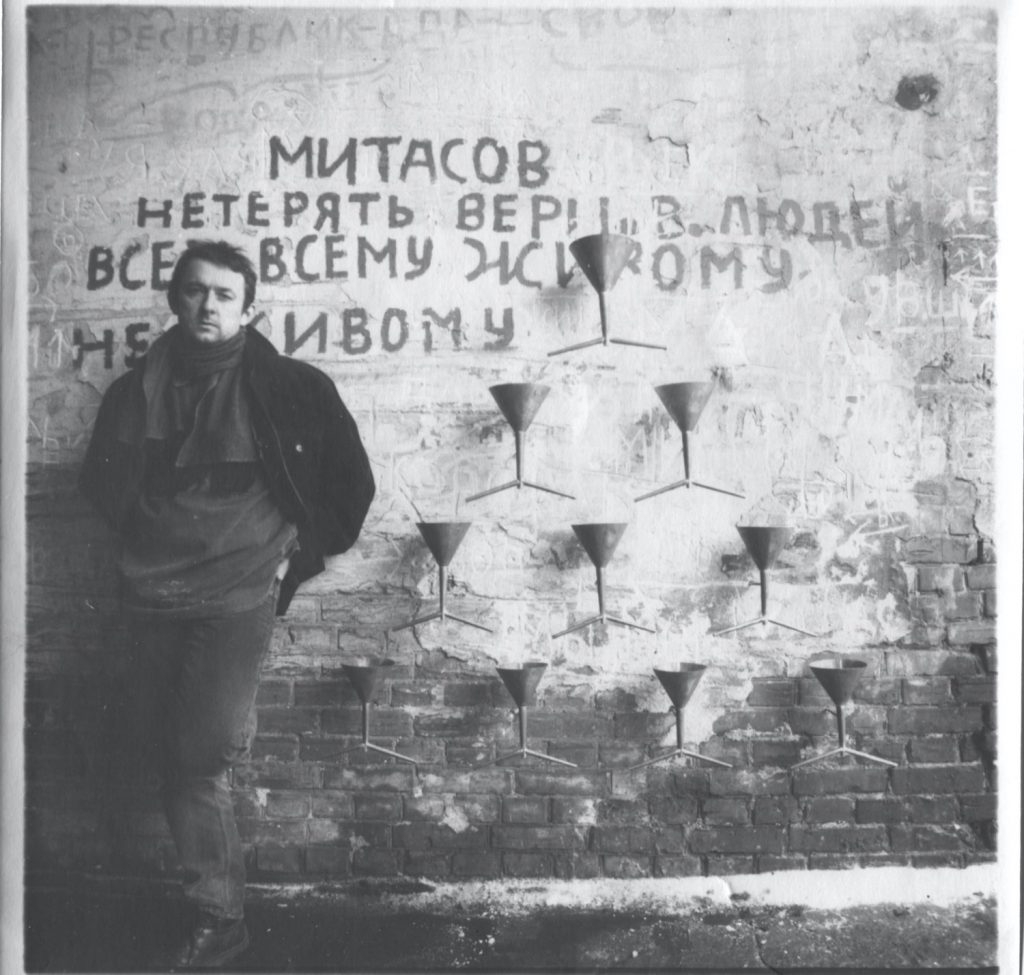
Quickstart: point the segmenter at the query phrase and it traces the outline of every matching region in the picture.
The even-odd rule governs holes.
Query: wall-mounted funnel
[[[772,624],[808,636],[819,635],[796,626],[768,616],[768,572],[792,537],[793,529],[786,526],[737,526],[737,530],[758,570],[759,576],[758,582],[750,582],[749,586],[760,586],[760,615],[748,621],[716,631],[713,635],[723,635],[734,632],[759,624],[765,625]]]
[[[727,768],[731,766],[726,762],[683,748],[683,709],[695,690],[706,668],[706,665],[686,662],[679,662],[678,669],[672,670],[654,668],[654,673],[670,698],[675,716],[676,746],[673,751],[663,754],[632,767],[630,771],[646,767],[667,760],[686,756]]]
[[[438,564],[442,566],[448,566],[465,536],[472,522],[418,522],[417,526],[424,540]]]
[[[548,664],[538,661],[529,661],[516,668],[497,668],[498,673],[517,706],[519,733],[519,749],[500,756],[484,765],[493,765],[515,757],[532,757],[553,763],[576,768],[575,763],[527,747],[527,709],[534,703],[536,690]]]
[[[535,704],[536,690],[548,664],[542,662],[530,661],[517,668],[498,667],[497,671],[517,707],[528,706]]]
[[[438,564],[439,581],[438,585],[440,606],[437,611],[416,618],[408,622],[392,628],[394,632],[436,619],[446,620],[450,619],[458,623],[486,631],[493,632],[490,628],[447,612],[446,605],[448,567],[472,522],[418,522],[417,526],[424,540]]]
[[[470,496],[466,500],[470,502],[508,489],[528,487],[571,499],[573,496],[524,478],[525,433],[548,394],[549,387],[541,384],[527,383],[507,383],[490,386],[490,391],[499,408],[513,429],[515,442],[516,479]]]
[[[360,744],[342,750],[336,757],[355,751],[372,752],[417,765],[415,759],[370,742],[369,713],[370,706],[377,693],[384,671],[394,665],[394,661],[384,657],[365,656],[353,658],[341,664],[342,669],[355,690],[360,700],[362,709],[362,739]]]
[[[692,381],[658,385],[655,390],[669,414],[681,431],[684,467],[684,479],[639,496],[634,500],[641,501],[680,488],[697,487],[740,498],[743,494],[690,479],[690,466],[689,436],[695,429],[715,385],[708,381]]]
[[[609,337],[605,296],[616,284],[626,266],[641,246],[633,239],[619,234],[603,233],[582,237],[570,243],[569,249],[584,274],[598,293],[601,336],[551,352],[551,356],[596,345],[618,344],[665,350],[666,346],[637,341]]]
[[[574,532],[596,569],[599,610],[597,614],[554,634],[552,638],[557,638],[572,632],[589,626],[597,622],[609,623],[651,632],[656,632],[651,628],[608,614],[605,610],[603,570],[611,558],[627,526],[627,523],[582,523],[572,525]]]
[[[897,763],[847,746],[844,707],[851,699],[856,686],[867,665],[864,661],[843,658],[837,655],[832,660],[820,660],[810,666],[810,668],[836,706],[838,737],[838,747],[795,764],[794,769],[836,756],[842,757],[849,755],[889,767],[895,767]]]

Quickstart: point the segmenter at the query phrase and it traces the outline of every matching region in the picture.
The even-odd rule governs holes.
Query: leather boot
[[[212,968],[220,967],[246,949],[249,943],[249,935],[244,919],[223,919],[202,913],[196,925],[173,957],[171,965],[172,970]]]

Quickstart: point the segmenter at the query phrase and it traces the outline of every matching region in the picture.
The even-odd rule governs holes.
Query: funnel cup
[[[682,708],[688,702],[706,669],[706,665],[691,663],[680,663],[678,670],[666,670],[655,668],[654,672],[668,695],[675,708]]]
[[[499,675],[518,708],[535,704],[536,690],[547,666],[545,662],[530,661],[517,668],[497,668]]]
[[[748,552],[759,570],[766,571],[771,568],[792,537],[793,529],[785,526],[737,526],[737,530],[741,537]]]
[[[541,384],[527,383],[506,383],[488,387],[499,408],[514,431],[523,432],[530,426],[536,414],[548,395],[550,387]]]
[[[425,542],[439,565],[444,566],[449,565],[472,522],[418,522],[417,526]]]
[[[656,392],[669,414],[680,429],[686,432],[693,432],[712,393],[714,386],[713,382],[679,382],[655,387]]]
[[[571,525],[575,534],[591,560],[596,567],[603,568],[610,561],[627,526],[627,523],[583,523]]]
[[[823,661],[810,665],[811,670],[834,703],[838,705],[844,705],[850,701],[854,690],[866,666],[864,661],[849,659],[841,659],[834,661]]]
[[[382,675],[382,669],[394,666],[394,661],[388,658],[376,657],[359,657],[341,665],[343,671],[355,690],[361,702],[371,701],[375,697]]]

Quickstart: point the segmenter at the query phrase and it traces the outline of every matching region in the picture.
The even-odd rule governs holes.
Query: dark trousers
[[[221,918],[242,918],[245,880],[244,858],[233,809],[229,776],[231,767],[247,757],[255,729],[255,701],[260,669],[272,636],[277,586],[255,610],[216,618],[163,621],[149,617],[133,617],[132,640],[138,666],[144,722],[159,759],[165,812],[187,879],[184,896],[198,907]]]

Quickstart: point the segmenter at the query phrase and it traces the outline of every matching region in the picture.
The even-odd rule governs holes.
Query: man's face
[[[183,276],[178,296],[177,319],[194,341],[206,345],[216,345],[234,337],[247,322],[249,317],[248,310],[243,310],[245,279],[241,274],[201,259],[194,259],[189,261]]]

